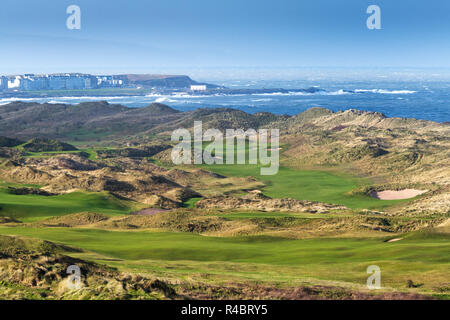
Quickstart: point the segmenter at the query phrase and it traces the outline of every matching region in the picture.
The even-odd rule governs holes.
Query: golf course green
[[[404,200],[393,200],[389,201],[376,199],[367,195],[357,194],[351,194],[351,192],[361,186],[369,184],[367,180],[339,173],[320,170],[297,170],[285,167],[280,167],[277,175],[260,175],[260,167],[256,165],[211,165],[203,167],[206,169],[222,175],[239,177],[246,176],[251,176],[259,180],[264,182],[266,186],[262,190],[265,195],[274,198],[291,198],[299,200],[305,200],[344,205],[350,208],[363,209],[381,209],[399,203],[404,202]]]

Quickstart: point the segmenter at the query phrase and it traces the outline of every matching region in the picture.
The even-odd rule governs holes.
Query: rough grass
[[[236,212],[224,213],[219,214],[215,213],[208,214],[208,216],[216,216],[231,220],[254,219],[266,219],[287,218],[310,219],[322,219],[336,217],[340,217],[353,216],[350,214],[322,214],[302,213],[280,212],[269,212],[247,211],[234,211]]]

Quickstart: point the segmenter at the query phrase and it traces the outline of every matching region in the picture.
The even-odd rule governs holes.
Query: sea
[[[101,100],[136,108],[144,107],[155,102],[164,103],[175,109],[182,111],[188,111],[200,108],[235,108],[249,113],[268,112],[279,114],[294,115],[313,107],[321,107],[336,111],[351,109],[355,109],[380,112],[389,117],[414,118],[442,122],[450,122],[450,81],[390,81],[386,80],[372,81],[280,80],[227,80],[221,81],[216,79],[213,83],[232,89],[275,89],[268,93],[222,94],[198,94],[186,91],[168,94],[156,93],[138,96],[114,96],[56,97],[16,98],[12,97],[0,98],[0,106],[15,101],[76,104],[81,102]],[[314,93],[302,92],[292,92],[288,90],[313,88],[322,89]],[[283,88],[282,92],[278,92],[276,88]]]

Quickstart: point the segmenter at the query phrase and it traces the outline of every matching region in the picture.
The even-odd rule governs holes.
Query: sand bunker
[[[389,243],[399,241],[403,239],[401,238],[393,238],[395,239],[391,239],[387,241]]]
[[[413,198],[424,193],[428,191],[429,190],[427,190],[405,189],[404,190],[400,190],[396,191],[396,190],[374,191],[370,192],[370,196],[382,200],[395,200],[408,199]]]

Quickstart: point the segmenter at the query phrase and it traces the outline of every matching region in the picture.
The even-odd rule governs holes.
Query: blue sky
[[[99,73],[184,71],[189,69],[200,70],[235,67],[267,68],[310,67],[377,68],[385,67],[450,68],[450,0],[413,0],[403,1],[381,0],[307,0],[279,0],[275,1],[259,0],[130,0],[126,1],[82,0],[2,0],[0,6],[0,73],[5,74],[32,72],[84,72]],[[82,15],[82,30],[67,30],[66,25],[66,8],[72,4],[80,5]],[[373,3],[381,7],[382,30],[368,30],[366,26],[366,8]]]

